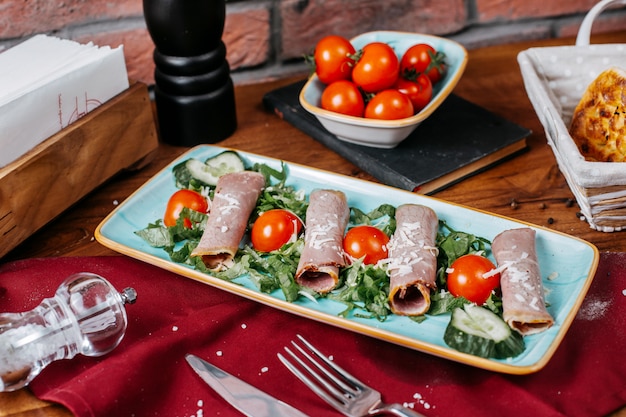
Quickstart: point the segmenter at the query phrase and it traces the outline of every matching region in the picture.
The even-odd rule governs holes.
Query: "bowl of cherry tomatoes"
[[[313,58],[315,72],[307,81],[300,93],[299,100],[303,108],[315,116],[325,129],[343,141],[377,148],[394,148],[405,139],[438,108],[455,87],[464,72],[467,62],[467,52],[463,46],[452,40],[431,35],[392,31],[375,31],[362,34],[350,40],[332,34],[317,41]]]

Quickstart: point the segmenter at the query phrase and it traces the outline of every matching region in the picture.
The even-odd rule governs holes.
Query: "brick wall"
[[[574,36],[586,12],[595,4],[595,0],[299,0],[228,0],[227,5],[227,19],[223,38],[226,44],[234,81],[239,84],[263,80],[306,71],[301,56],[310,51],[317,39],[326,34],[334,33],[349,37],[366,31],[386,29],[427,33],[448,37],[462,43],[468,49],[523,40]],[[9,47],[37,33],[46,33],[83,42],[92,41],[98,45],[124,45],[130,78],[150,84],[154,81],[152,55],[154,47],[145,27],[142,11],[142,0],[0,0],[0,51]],[[626,6],[604,11],[593,26],[594,33],[626,29]]]

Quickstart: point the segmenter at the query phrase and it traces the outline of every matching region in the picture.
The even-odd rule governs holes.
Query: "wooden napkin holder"
[[[151,103],[146,85],[138,82],[132,82],[129,88],[38,145],[22,157],[0,169],[0,258],[58,215],[74,204],[94,189],[121,171],[140,169],[151,161],[158,146],[158,137]]]

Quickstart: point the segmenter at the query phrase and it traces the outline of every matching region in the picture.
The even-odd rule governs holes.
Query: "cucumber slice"
[[[451,347],[462,352],[486,358],[493,358],[502,359],[516,356],[523,352],[525,346],[523,338],[519,333],[512,330],[504,320],[488,309],[472,304],[467,304],[462,308],[457,308],[452,311],[451,319],[444,334],[444,341]]]
[[[229,173],[244,171],[245,167],[244,163],[240,156],[235,151],[225,151],[203,162],[197,159],[191,158],[185,161],[185,166],[191,177],[203,183],[211,186],[215,186],[220,176]]]
[[[218,176],[228,173],[244,171],[245,170],[245,166],[244,162],[237,152],[233,151],[225,151],[215,156],[208,159],[204,162],[208,166],[218,174]]]

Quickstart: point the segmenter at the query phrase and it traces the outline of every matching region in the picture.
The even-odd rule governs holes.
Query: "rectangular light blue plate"
[[[326,299],[314,302],[302,297],[294,303],[286,302],[280,289],[270,294],[260,293],[245,275],[232,282],[221,280],[192,269],[186,265],[172,262],[166,252],[148,245],[134,233],[162,217],[168,198],[176,190],[172,169],[176,164],[191,157],[204,160],[227,149],[218,146],[200,145],[188,151],[157,174],[108,215],[98,227],[95,236],[100,243],[118,252],[185,276],[282,310],[410,348],[488,370],[513,374],[526,374],[538,371],[547,363],[559,345],[576,314],[594,276],[600,256],[595,246],[578,238],[515,220],[390,187],[286,162],[289,172],[288,183],[308,193],[316,188],[337,189],[346,193],[349,205],[367,212],[383,203],[397,206],[404,203],[415,203],[429,206],[455,230],[467,232],[492,240],[498,233],[507,229],[530,226],[537,231],[536,245],[549,311],[555,319],[555,326],[542,333],[525,337],[526,349],[520,356],[505,360],[486,359],[461,353],[450,348],[443,342],[443,334],[449,320],[449,315],[431,317],[419,324],[405,317],[392,315],[384,322],[359,317],[343,318],[336,315],[345,308],[342,304]],[[281,161],[253,154],[237,151],[250,164],[263,163],[280,170]]]

